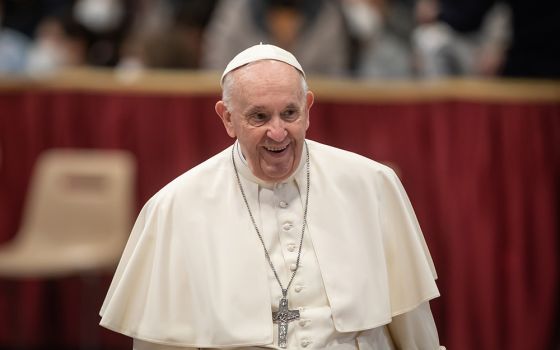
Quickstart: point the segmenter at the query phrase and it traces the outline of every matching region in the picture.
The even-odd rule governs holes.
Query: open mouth
[[[286,150],[289,146],[289,144],[288,144],[284,146],[267,146],[263,147],[269,152],[275,154],[280,154]]]

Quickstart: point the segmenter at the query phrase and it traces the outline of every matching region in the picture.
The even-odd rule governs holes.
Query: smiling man
[[[255,176],[270,183],[281,182],[294,173],[301,160],[306,131],[309,126],[309,111],[313,102],[313,95],[307,88],[303,75],[286,63],[274,60],[260,60],[248,64],[242,69],[235,70],[223,77],[224,99],[216,104],[216,111],[224,123],[227,133],[233,138],[237,138],[243,155]]]
[[[305,139],[314,95],[308,89],[304,71],[292,53],[271,45],[255,45],[238,54],[227,66],[222,76],[223,99],[214,106],[229,136],[236,140],[232,146],[174,180],[150,199],[139,215],[101,311],[103,326],[134,338],[134,348],[162,350],[204,348],[258,349],[408,349],[434,350],[440,348],[436,329],[428,302],[439,295],[432,261],[409,201],[396,175],[387,167],[361,156]]]

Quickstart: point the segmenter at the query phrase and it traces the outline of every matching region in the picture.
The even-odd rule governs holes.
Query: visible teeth
[[[269,146],[265,147],[268,151],[277,152],[281,151],[287,148],[287,145],[283,147],[271,147]]]

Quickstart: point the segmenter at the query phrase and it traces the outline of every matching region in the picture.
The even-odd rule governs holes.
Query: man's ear
[[[230,137],[235,138],[236,136],[232,120],[232,116],[223,101],[222,102],[221,100],[217,102],[215,106],[215,110],[218,115],[221,119],[227,132]]]
[[[314,94],[310,91],[309,90],[306,94],[306,106],[307,120],[306,131],[310,124],[310,110],[313,104],[314,100]]]

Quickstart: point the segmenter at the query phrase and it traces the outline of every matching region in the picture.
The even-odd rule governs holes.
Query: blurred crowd
[[[235,53],[260,42],[278,45],[294,53],[309,74],[386,79],[434,78],[454,76],[507,76],[541,78],[560,78],[560,0],[508,1],[485,0],[0,0],[0,74],[42,75],[70,66],[89,66],[112,67],[124,71],[151,68],[222,70]]]

